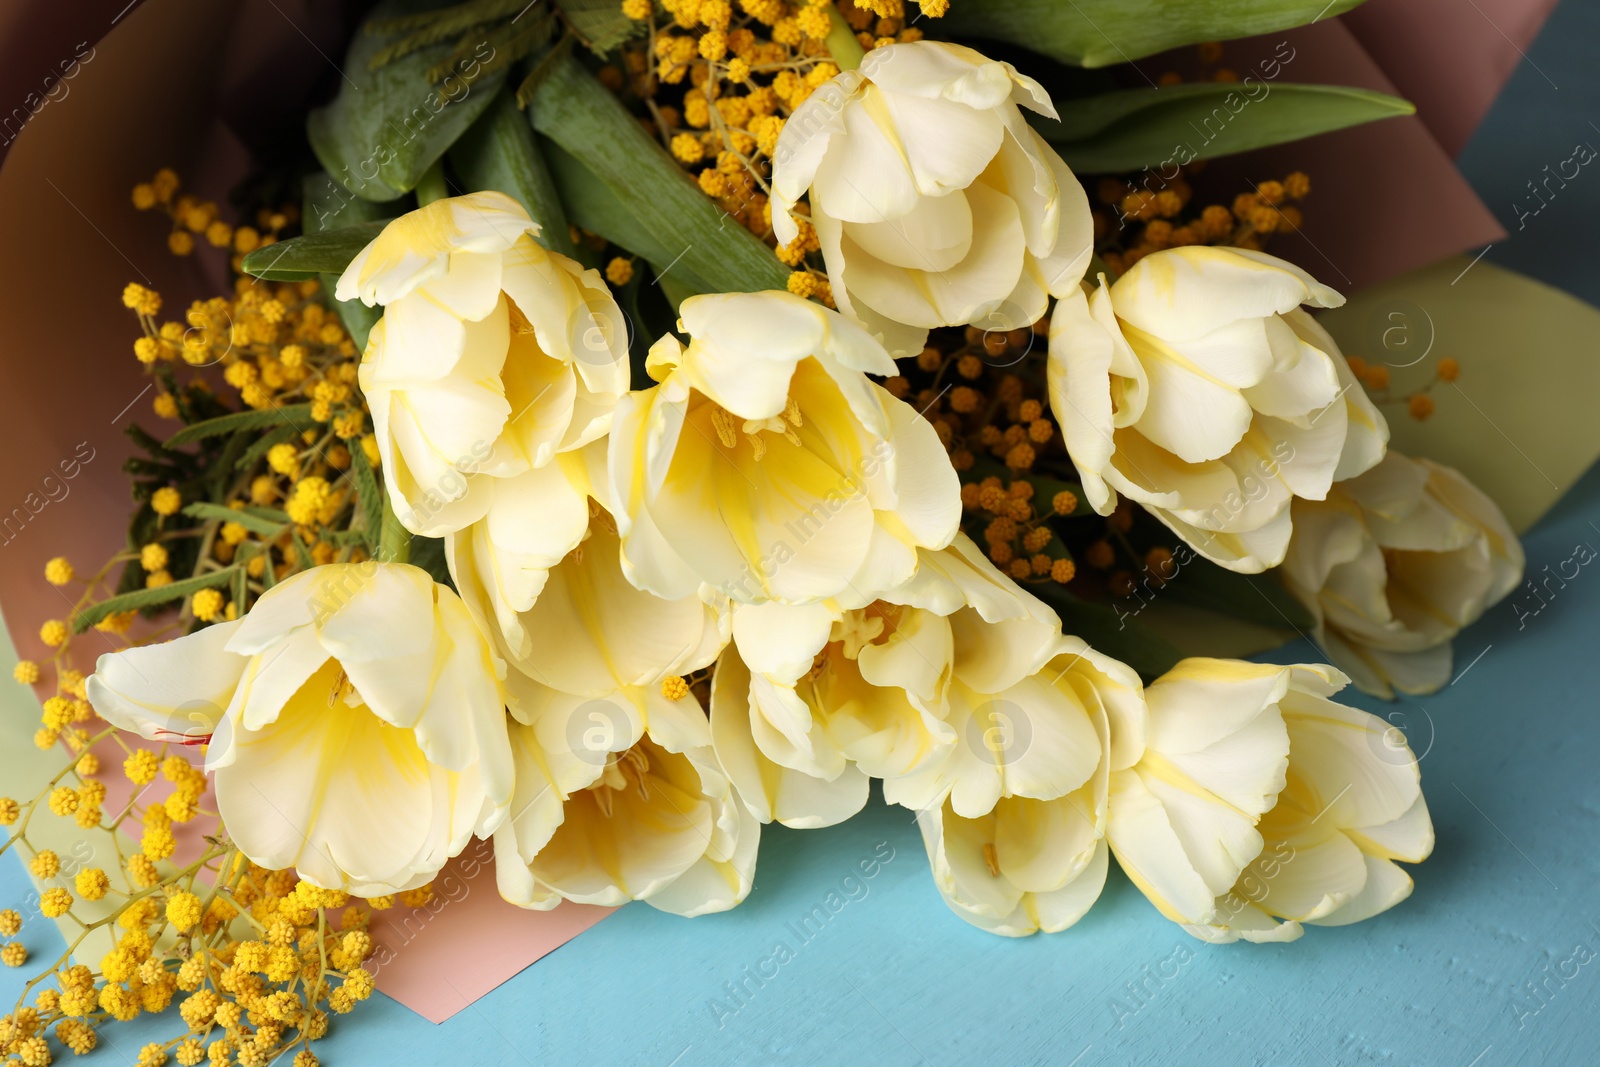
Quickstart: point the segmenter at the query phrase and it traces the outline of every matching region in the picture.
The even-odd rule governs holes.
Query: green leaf
[[[362,532],[370,549],[377,546],[382,524],[384,506],[382,490],[364,449],[357,440],[350,449],[352,478],[355,483],[359,513],[362,517]]]
[[[970,0],[951,4],[948,14],[934,24],[939,34],[1005,41],[1081,67],[1100,67],[1131,61],[1163,50],[1201,42],[1234,39],[1277,31],[1331,18],[1360,4],[1363,0]]]
[[[554,55],[530,99],[533,127],[566,150],[583,169],[581,173],[548,157],[571,219],[656,264],[678,284],[693,292],[738,292],[785,288],[789,272],[769,248],[736,221],[726,217],[609,91],[570,55]],[[595,229],[582,220],[591,213],[601,216]],[[585,185],[603,187],[608,197]]]
[[[426,571],[437,582],[455,590],[454,581],[449,573],[443,539],[415,536],[411,540],[409,563]]]
[[[520,111],[509,93],[501,93],[476,124],[452,148],[448,159],[468,191],[497,190],[515,198],[541,226],[538,240],[546,247],[569,256],[576,255],[558,190],[537,144],[527,116]]]
[[[203,502],[187,505],[183,510],[184,515],[205,521],[235,522],[252,532],[264,537],[275,537],[283,531],[283,524],[274,522],[254,516],[243,510],[231,508],[225,505]]]
[[[148,588],[122,594],[86,608],[74,615],[72,619],[73,632],[80,634],[109,615],[148,608],[187,597],[198,591],[228,583],[239,568],[231,566],[196,577],[174,582],[155,588]]]
[[[1175,574],[1156,590],[1155,594],[1252,623],[1309,634],[1315,624],[1307,609],[1274,578],[1266,575],[1246,575],[1229,571],[1189,552],[1189,559],[1182,559],[1182,552],[1174,554],[1178,565]]]
[[[469,86],[460,78],[446,78],[438,88],[428,82],[427,71],[457,50],[447,43],[425,47],[372,70],[372,61],[400,35],[383,36],[364,27],[355,34],[343,65],[339,95],[329,104],[310,113],[306,129],[311,145],[323,168],[358,197],[378,201],[389,201],[414,189],[419,179],[489,106],[506,74],[503,70],[483,76]],[[369,23],[445,7],[437,0],[386,0],[368,14]],[[462,75],[469,77],[495,53],[485,40],[465,63]]]
[[[646,27],[645,23],[631,19],[622,13],[620,0],[561,0],[560,7],[570,25],[596,55],[603,57],[624,42],[643,33]]]
[[[324,172],[319,171],[306,177],[303,186],[303,216],[306,233],[321,233],[352,225],[379,222],[404,214],[407,206],[402,202],[378,203],[353,196]],[[358,349],[364,351],[371,329],[382,315],[381,309],[368,306],[359,299],[339,300],[335,295],[339,272],[323,272],[319,276],[326,299],[336,310]]]
[[[363,248],[383,230],[387,219],[351,225],[281,241],[255,250],[245,256],[242,265],[246,273],[267,280],[301,281],[323,274],[339,275]]]
[[[170,449],[208,438],[232,433],[236,431],[267,428],[286,423],[291,425],[301,421],[310,422],[310,404],[298,404],[259,410],[242,411],[186,426],[165,442],[165,448]]]
[[[1182,658],[1182,654],[1169,643],[1138,623],[1130,614],[1081,600],[1054,583],[1039,583],[1028,587],[1058,613],[1065,633],[1081,638],[1096,650],[1121,661],[1131,667],[1148,682],[1169,670]]]
[[[1410,102],[1385,94],[1351,87],[1252,81],[1243,83],[1194,83],[1158,89],[1129,89],[1062,103],[1060,123],[1038,118],[1034,125],[1074,170],[1083,173],[1116,173],[1156,167],[1175,167],[1193,159],[1219,157],[1387,118],[1415,113]]]

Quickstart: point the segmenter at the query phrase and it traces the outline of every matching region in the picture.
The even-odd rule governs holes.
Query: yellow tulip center
[[[765,431],[782,435],[791,445],[800,446],[801,441],[795,429],[803,425],[803,419],[796,398],[789,396],[783,415],[762,419],[740,419],[719,405],[712,403],[711,422],[719,442],[724,448],[735,449],[741,434],[749,441],[756,461],[760,461],[766,453],[766,443],[761,436]]]
[[[613,811],[614,794],[632,789],[637,792],[641,800],[648,801],[650,797],[648,774],[651,765],[648,757],[638,745],[622,753],[613,755],[596,783],[589,788],[596,805],[604,817],[611,818]]]

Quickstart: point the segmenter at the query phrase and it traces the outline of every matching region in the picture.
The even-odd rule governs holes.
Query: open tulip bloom
[[[1205,942],[1280,942],[1380,915],[1404,901],[1435,842],[1417,758],[1397,729],[1337,699],[1348,682],[1381,697],[1432,692],[1450,677],[1450,640],[1522,581],[1522,547],[1495,503],[1450,466],[1389,451],[1389,425],[1363,386],[1385,387],[1313,317],[1345,297],[1264,247],[1267,234],[1299,226],[1304,174],[1207,208],[1186,179],[1156,191],[1100,183],[1094,203],[1068,164],[1096,134],[1019,65],[824,3],[740,22],[669,1],[678,28],[616,43],[645,114],[558,49],[521,88],[539,137],[506,97],[457,124],[475,132],[416,175],[389,161],[372,222],[282,240],[237,230],[244,268],[269,279],[189,310],[228,350],[156,322],[160,296],[135,284],[123,296],[147,332],[134,351],[163,374],[162,411],[187,428],[136,465],[138,507],[121,585],[97,577],[70,622],[112,635],[180,603],[181,637],[104,653],[89,678],[61,664],[61,694],[45,704],[40,744],[81,748],[92,712],[153,747],[125,765],[140,789],[162,771],[182,786],[171,803],[136,801],[147,836],[127,877],[161,889],[170,921],[252,976],[298,973],[275,948],[314,943],[322,908],[422,891],[474,838],[491,844],[499,894],[522,909],[638,901],[687,917],[735,908],[753,891],[762,827],[828,828],[862,811],[877,780],[884,800],[915,813],[936,890],[959,919],[1005,937],[1067,930],[1096,904],[1114,862],[1159,914]],[[1230,595],[1265,598],[1335,663],[1282,666],[1172,653],[1121,605],[1175,587],[1187,605],[1228,613]],[[170,823],[194,818],[208,777],[219,819],[206,858],[273,889],[260,951],[231,943],[230,915],[200,907],[165,868]],[[427,14],[418,23],[364,72],[463,33]],[[371,991],[354,967],[371,945],[353,937],[332,947],[344,972],[336,1011]],[[220,362],[230,392],[172,384],[184,363]],[[117,993],[65,990],[63,1003],[127,1015],[125,978]],[[200,211],[163,176],[133,199]],[[142,935],[128,935],[105,974],[135,974]],[[103,791],[49,800],[93,823]],[[66,648],[69,622],[52,621],[40,637]],[[627,0],[628,19],[656,20],[651,4]],[[75,579],[64,558],[45,570],[58,586]],[[618,153],[589,159],[584,138]]]

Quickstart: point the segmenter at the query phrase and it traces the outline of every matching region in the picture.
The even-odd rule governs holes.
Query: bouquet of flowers
[[[426,900],[439,870],[475,838],[492,843],[499,894],[526,909],[635,900],[690,917],[734,908],[752,891],[761,826],[829,827],[881,798],[916,812],[937,891],[966,922],[1008,937],[1067,929],[1096,903],[1112,858],[1161,913],[1204,941],[1281,941],[1374,916],[1405,899],[1434,841],[1415,756],[1388,722],[1338,701],[1347,683],[1381,696],[1434,691],[1449,679],[1451,637],[1521,582],[1522,549],[1495,504],[1453,469],[1388,449],[1387,416],[1428,418],[1428,390],[1389,397],[1386,368],[1344,355],[1311,313],[1344,297],[1265,247],[1303,225],[1312,179],[1299,171],[1207,192],[1206,159],[1410,111],[1395,97],[1230,71],[1220,40],[1313,22],[1355,4],[1273,0],[1171,6],[1158,17],[1108,0],[839,0],[384,0],[353,35],[336,95],[306,118],[308,155],[268,161],[232,216],[163,170],[132,190],[133,208],[170,218],[169,251],[230,266],[232,286],[176,315],[143,283],[122,292],[164,430],[137,430],[127,548],[87,576],[65,557],[44,566],[73,606],[39,628],[50,659],[19,664],[17,681],[47,687],[37,745],[64,753],[60,774],[33,800],[0,799],[0,817],[41,883],[43,915],[75,918],[83,933],[0,1026],[0,1047],[32,1066],[95,1047],[97,1026],[178,1005],[182,1028],[138,1062],[316,1064],[310,1044],[372,991],[373,912]],[[1333,665],[1186,657],[1128,608],[1162,600],[1313,636]],[[50,817],[138,833],[114,866],[76,869],[26,832]],[[1176,47],[1192,72],[1122,88],[1116,65]],[[90,631],[124,646],[88,663]]]

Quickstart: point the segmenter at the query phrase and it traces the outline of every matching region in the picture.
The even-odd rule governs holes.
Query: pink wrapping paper
[[[1558,0],[1373,0],[1342,16],[1347,28],[1403,95],[1417,105],[1418,115],[1449,156],[1457,157],[1524,55]]]

